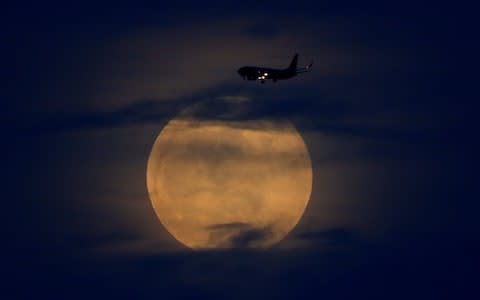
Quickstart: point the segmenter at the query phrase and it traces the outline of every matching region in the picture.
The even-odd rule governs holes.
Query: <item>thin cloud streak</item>
[[[140,100],[121,108],[108,111],[98,112],[58,113],[45,118],[26,117],[27,121],[21,120],[13,125],[20,132],[33,135],[54,133],[79,130],[91,130],[148,124],[165,124],[173,118],[192,118],[209,121],[233,121],[234,126],[243,126],[253,130],[249,121],[268,120],[291,120],[300,131],[319,131],[328,135],[360,137],[387,140],[393,140],[417,142],[440,142],[448,133],[434,128],[414,129],[380,126],[375,127],[370,124],[361,124],[363,119],[368,119],[369,113],[360,111],[356,108],[352,108],[344,103],[335,103],[312,97],[294,98],[275,98],[275,96],[260,99],[254,98],[250,100],[245,96],[214,96],[218,94],[230,94],[238,90],[236,87],[226,86],[207,91],[192,97],[188,97],[177,100]],[[359,124],[349,124],[343,120],[353,118],[360,118]],[[185,113],[187,109],[194,107],[193,114]]]

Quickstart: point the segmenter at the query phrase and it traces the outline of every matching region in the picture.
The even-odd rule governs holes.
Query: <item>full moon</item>
[[[159,134],[152,148],[147,167],[147,186],[152,205],[159,220],[172,236],[186,246],[195,249],[228,248],[263,248],[273,245],[281,240],[296,226],[304,212],[310,198],[312,182],[312,168],[309,154],[303,139],[293,125],[286,121],[209,121],[194,119],[177,118],[170,121]]]

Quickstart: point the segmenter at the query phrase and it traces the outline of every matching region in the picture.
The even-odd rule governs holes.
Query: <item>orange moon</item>
[[[290,122],[258,121],[241,122],[227,121],[210,121],[180,118],[171,120],[158,135],[150,154],[147,167],[147,188],[154,211],[163,225],[174,238],[186,246],[195,249],[230,248],[263,248],[273,245],[283,239],[296,225],[302,216],[310,198],[312,182],[312,168],[309,153],[302,137]]]

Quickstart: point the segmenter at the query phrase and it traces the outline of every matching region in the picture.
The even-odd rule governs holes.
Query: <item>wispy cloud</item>
[[[100,128],[111,128],[147,124],[165,124],[173,118],[194,118],[199,120],[228,121],[225,126],[243,126],[253,129],[251,121],[265,120],[276,121],[274,120],[290,121],[301,130],[312,130],[335,136],[357,136],[366,138],[422,142],[440,140],[443,136],[437,128],[406,128],[402,126],[395,126],[379,123],[375,125],[369,121],[370,111],[363,110],[344,102],[333,102],[327,98],[311,96],[281,96],[276,94],[257,97],[247,96],[218,96],[229,92],[234,94],[239,85],[223,85],[192,96],[174,100],[138,100],[129,105],[116,109],[105,111],[50,114],[46,116],[32,116],[19,119],[11,120],[10,124],[22,133],[31,134],[37,134],[76,130],[92,130]],[[358,119],[352,124],[351,119]]]
[[[296,235],[295,237],[301,240],[309,242],[311,246],[320,248],[323,247],[357,247],[361,245],[364,241],[358,237],[358,235],[351,230],[341,227],[337,227],[339,228],[334,228],[322,230],[305,232]]]
[[[273,234],[272,229],[268,226],[261,228],[257,228],[247,223],[235,222],[236,223],[216,224],[207,227],[210,232],[210,242],[217,245],[221,248],[229,248],[240,249],[256,247],[260,246],[269,240]]]

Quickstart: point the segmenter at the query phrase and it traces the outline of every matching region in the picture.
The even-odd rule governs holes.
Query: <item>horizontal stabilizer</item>
[[[311,61],[310,64],[309,64],[305,67],[297,69],[296,72],[299,73],[310,72],[312,68],[313,64],[313,61]]]

